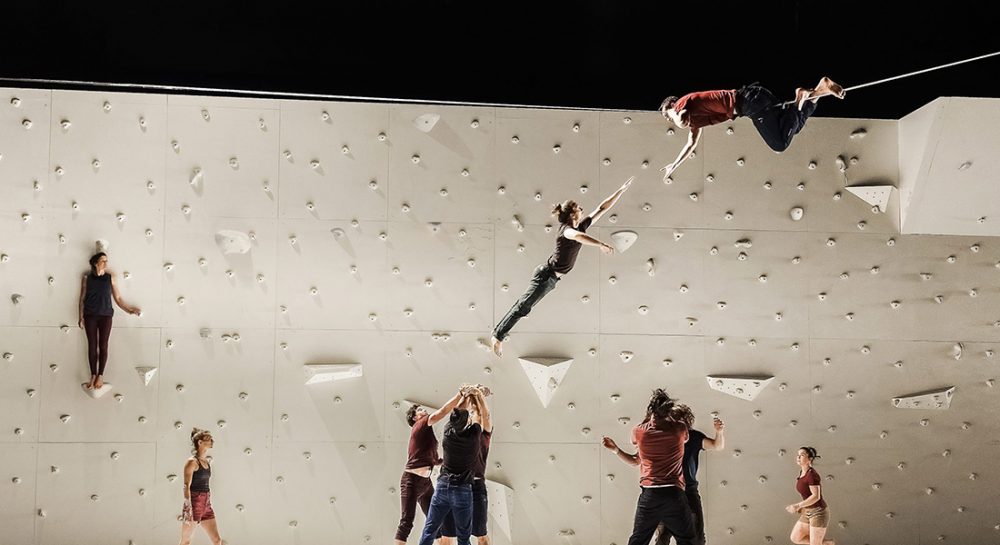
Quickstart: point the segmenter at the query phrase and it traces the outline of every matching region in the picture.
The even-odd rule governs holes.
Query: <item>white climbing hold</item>
[[[881,212],[885,212],[894,187],[887,185],[878,185],[876,186],[855,186],[845,188],[850,192],[868,204],[873,206],[877,206]]]
[[[221,230],[216,233],[215,238],[215,242],[224,254],[246,254],[251,248],[251,243],[249,235],[243,232],[232,230]]]
[[[742,399],[749,401],[753,401],[768,384],[773,380],[773,376],[706,376],[709,388]]]
[[[962,343],[955,343],[952,347],[950,354],[955,360],[961,360],[963,354],[964,346]]]
[[[955,390],[955,386],[946,388],[938,389],[892,398],[892,405],[897,408],[916,409],[938,409],[945,410],[949,408]]]
[[[429,133],[440,119],[440,114],[428,113],[417,117],[412,121],[415,127],[422,132]]]
[[[637,233],[633,231],[618,231],[611,234],[611,240],[617,252],[622,253],[629,249],[636,241],[638,237]]]
[[[363,371],[362,364],[356,363],[348,363],[344,364],[306,364],[303,368],[307,378],[305,385],[344,380],[363,376]]]
[[[143,382],[145,386],[148,386],[153,378],[157,372],[157,367],[136,367],[135,369]]]
[[[629,351],[621,351],[619,355],[621,360],[624,362],[622,363],[627,363],[631,361],[632,360],[634,356],[633,352]]]
[[[573,358],[551,357],[527,357],[518,358],[522,368],[543,406],[547,408],[573,362]]]
[[[112,390],[113,386],[109,383],[104,383],[101,388],[88,388],[88,383],[82,383],[81,386],[85,393],[94,399],[99,399]]]
[[[799,221],[803,218],[804,214],[804,209],[800,207],[795,207],[790,210],[789,215],[793,221]]]

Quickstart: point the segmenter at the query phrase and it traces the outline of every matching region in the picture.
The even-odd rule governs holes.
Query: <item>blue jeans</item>
[[[801,131],[807,120],[816,109],[816,104],[810,100],[805,102],[801,111],[794,104],[784,105],[775,97],[771,91],[755,83],[742,87],[737,91],[736,104],[736,114],[740,116],[749,117],[766,144],[773,150],[777,152],[784,152],[790,145],[793,137]]]
[[[438,536],[439,530],[450,513],[454,518],[458,545],[470,545],[470,537],[472,529],[473,500],[472,483],[462,483],[455,477],[442,474],[438,479],[424,527],[420,540],[418,545],[431,545]]]
[[[520,319],[528,315],[533,307],[546,295],[555,288],[560,279],[547,263],[537,266],[529,285],[521,297],[516,301],[508,312],[495,327],[492,335],[498,340],[503,341],[509,332]]]

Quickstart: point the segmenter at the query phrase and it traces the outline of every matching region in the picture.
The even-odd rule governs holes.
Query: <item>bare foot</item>
[[[806,101],[810,99],[815,91],[801,87],[796,89],[796,93],[795,102],[797,109],[801,111]]]
[[[93,376],[92,377],[89,382],[85,386],[87,390],[92,390],[94,389],[94,385],[96,378],[97,377]]]
[[[491,346],[494,353],[497,357],[502,357],[502,342],[495,337],[491,337]]]
[[[103,387],[103,382],[102,378],[99,376],[95,378],[93,385],[94,390],[95,389],[99,389]]]
[[[843,87],[827,77],[823,77],[818,84],[815,90],[814,95],[815,97],[824,96],[829,94],[841,99],[843,99],[845,94]]]

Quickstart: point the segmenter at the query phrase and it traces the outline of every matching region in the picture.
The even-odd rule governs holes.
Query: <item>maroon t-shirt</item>
[[[408,450],[408,457],[405,469],[409,470],[430,467],[441,463],[438,453],[438,443],[433,428],[428,422],[428,417],[424,416],[416,420],[411,429]]]
[[[700,128],[724,122],[735,118],[736,90],[716,90],[691,93],[680,97],[672,108],[678,112],[687,109],[685,116],[689,123],[689,128]]]
[[[640,486],[646,487],[672,485],[684,489],[683,466],[684,445],[688,437],[687,427],[681,423],[653,419],[633,427],[632,433],[632,443],[638,446],[638,453],[640,468]]]
[[[479,455],[476,462],[474,470],[474,477],[477,479],[484,479],[485,477],[488,453],[491,442],[492,432],[483,431],[481,435]]]
[[[810,486],[821,486],[821,477],[811,466],[805,474],[797,478],[796,483],[796,489],[800,494],[803,500],[807,499],[811,495]],[[826,502],[822,497],[822,488],[821,490],[821,498],[815,503],[805,508],[808,509],[823,508],[827,506]]]

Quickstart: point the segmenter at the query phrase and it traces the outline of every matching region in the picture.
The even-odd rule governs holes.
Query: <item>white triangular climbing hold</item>
[[[157,371],[157,367],[136,367],[135,369],[143,382],[145,386],[148,386],[155,375]]]
[[[753,401],[760,393],[774,378],[770,376],[707,376],[706,378],[710,388],[717,391],[742,399],[749,401]]]
[[[424,114],[416,118],[413,122],[417,129],[425,133],[429,133],[440,119],[440,114],[427,113],[429,114]]]
[[[494,520],[495,524],[506,537],[510,542],[512,533],[511,515],[513,511],[513,490],[509,487],[488,479],[486,480],[487,494],[489,505],[487,511]]]
[[[215,241],[224,254],[246,254],[251,248],[251,241],[249,235],[240,231],[230,230],[220,230],[215,235]]]
[[[622,253],[629,249],[636,241],[638,237],[637,233],[633,231],[618,231],[611,234],[611,240],[617,252]]]
[[[847,191],[855,195],[870,205],[878,207],[881,212],[885,212],[894,187],[889,185],[879,185],[877,186],[860,186],[846,187]]]
[[[893,398],[892,403],[894,407],[904,409],[937,409],[944,410],[950,408],[950,404],[955,390],[954,386],[951,387],[917,393]]]
[[[547,408],[553,397],[573,362],[573,358],[549,357],[532,357],[528,358],[518,358],[523,370],[530,382],[543,406]]]
[[[99,399],[112,390],[113,385],[109,383],[104,383],[101,388],[88,389],[88,383],[81,383],[81,386],[85,393],[94,399]]]
[[[308,364],[304,365],[304,369],[307,379],[305,383],[306,385],[357,378],[363,376],[362,364],[354,363],[348,363],[346,364]]]

